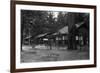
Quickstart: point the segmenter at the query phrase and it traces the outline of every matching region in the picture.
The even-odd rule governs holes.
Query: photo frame
[[[96,6],[94,5],[89,5],[71,4],[53,3],[41,2],[21,1],[11,1],[11,68],[11,73],[18,72],[38,71],[51,70],[67,69],[84,68],[96,67]]]

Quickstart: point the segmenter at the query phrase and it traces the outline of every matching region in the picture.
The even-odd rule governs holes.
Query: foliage
[[[34,37],[40,34],[46,33],[49,32],[54,32],[63,27],[67,25],[67,21],[66,12],[65,13],[63,12],[64,13],[60,12],[46,11],[39,11],[25,10],[21,10],[21,29],[22,37],[23,39],[29,36],[30,36]],[[58,17],[54,17],[54,12],[57,16]]]

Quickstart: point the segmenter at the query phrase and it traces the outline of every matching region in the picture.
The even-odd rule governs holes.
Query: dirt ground
[[[30,49],[26,51],[22,51],[21,54],[21,61],[22,63],[31,62],[42,62],[46,61],[44,62],[49,61],[60,61],[75,60],[84,60],[89,59],[89,51],[87,50],[83,51],[79,50],[65,50],[51,49],[53,50],[45,49]]]

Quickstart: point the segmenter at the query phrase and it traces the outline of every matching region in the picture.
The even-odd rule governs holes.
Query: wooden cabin
[[[75,25],[72,32],[68,35],[70,36],[69,39],[69,49],[73,50],[77,50],[79,48],[77,47],[82,47],[86,45],[89,46],[89,28],[85,25],[88,25],[84,22],[79,22],[81,23],[75,24]]]
[[[51,33],[53,32],[41,34],[37,36],[36,35],[34,42],[35,40],[37,44],[42,44],[52,46],[59,46],[57,47],[62,46],[67,46],[68,44],[68,26],[66,26],[60,29],[56,32]]]

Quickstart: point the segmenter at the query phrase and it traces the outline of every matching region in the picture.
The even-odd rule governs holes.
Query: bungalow
[[[35,40],[37,44],[42,44],[52,46],[67,46],[68,42],[68,26],[66,26],[62,28],[55,32],[53,32],[41,34],[35,37]]]
[[[69,49],[78,49],[78,47],[83,47],[81,46],[89,45],[89,27],[85,26],[88,25],[84,20],[83,22],[81,22],[77,24],[75,24],[75,25],[72,32],[69,34]]]
[[[77,28],[75,32],[76,32],[78,33],[75,33],[76,43],[76,45],[80,45],[81,47],[87,45],[89,46],[89,31],[88,27],[85,26],[85,23],[82,24],[78,27]]]

